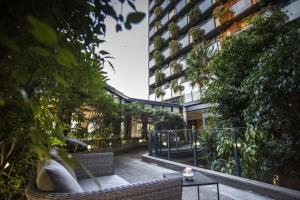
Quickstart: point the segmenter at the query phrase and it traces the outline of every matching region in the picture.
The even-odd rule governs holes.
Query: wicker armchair
[[[100,189],[91,191],[87,191],[79,193],[55,193],[43,192],[37,189],[35,185],[35,180],[32,180],[29,185],[25,192],[28,200],[59,200],[63,199],[76,200],[144,200],[177,200],[181,199],[182,187],[182,178],[171,178],[169,179],[163,179],[140,183],[130,184],[122,186]],[[114,162],[113,153],[94,153],[90,154],[77,154],[76,157],[81,160],[84,165],[88,168],[95,177],[111,175],[115,174],[114,173]],[[78,180],[83,179],[88,177],[82,170],[78,169],[75,170]]]

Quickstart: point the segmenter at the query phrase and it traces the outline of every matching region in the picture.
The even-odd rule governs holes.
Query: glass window
[[[185,47],[189,44],[189,39],[188,35],[183,36],[185,37],[180,38],[179,43],[181,43],[183,49]]]
[[[149,100],[155,101],[155,93],[151,94],[149,96]]]
[[[168,0],[164,0],[162,4],[161,5],[162,9],[165,9],[166,8],[168,4]]]
[[[151,85],[155,83],[155,76],[151,76],[149,79],[149,85]]]
[[[187,67],[186,59],[182,57],[182,59],[181,57],[178,61],[180,65],[181,63],[182,67],[182,70],[185,70]]]
[[[150,0],[149,9],[150,10],[153,8],[154,4],[154,0]]]
[[[246,9],[252,5],[252,4],[251,0],[241,0],[239,1],[233,5],[232,4],[231,9],[234,13],[234,17],[235,16],[239,14]]]
[[[188,19],[186,14],[185,16],[178,20],[177,24],[181,29],[188,23]]]
[[[154,49],[154,44],[152,42],[149,47],[149,52],[153,51]]]
[[[170,87],[170,85],[168,81],[167,83],[165,83],[162,87],[162,89],[166,89]]]
[[[164,110],[171,112],[171,107],[164,107]]]
[[[169,37],[169,30],[167,30],[162,34],[162,38],[166,41]]]
[[[154,14],[151,14],[149,18],[149,23],[151,23],[154,19],[155,18]]]
[[[202,13],[203,13],[209,8],[213,5],[211,0],[204,0],[204,1],[200,3],[199,8],[201,12]]]
[[[167,48],[163,50],[162,53],[164,56],[164,58],[166,58],[170,56],[170,53],[169,48]]]
[[[163,70],[163,72],[165,75],[165,77],[169,77],[171,74],[170,67],[166,66]]]
[[[289,21],[291,21],[299,17],[300,17],[300,0],[297,0],[291,3],[287,6],[282,9],[287,14],[289,18]]]
[[[179,12],[184,8],[186,4],[186,0],[182,0],[178,2],[175,7],[176,9],[177,14]]]
[[[213,18],[210,18],[210,19],[200,26],[200,30],[201,29],[205,31],[205,35],[206,34],[214,29],[215,29],[215,23]]]
[[[155,62],[153,58],[149,61],[149,66],[150,68],[154,66],[155,64]]]
[[[168,14],[166,14],[161,20],[161,24],[163,25],[167,23],[168,21]]]
[[[164,90],[165,94],[163,98],[164,98],[164,100],[172,98],[171,94],[172,92],[171,88],[168,87],[168,88]]]
[[[173,107],[173,112],[179,113],[179,108]]]
[[[155,31],[153,27],[152,27],[149,32],[149,36],[151,37],[154,33]]]

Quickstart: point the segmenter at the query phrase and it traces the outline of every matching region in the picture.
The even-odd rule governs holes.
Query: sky
[[[121,32],[115,32],[115,23],[111,18],[106,19],[106,34],[105,38],[106,42],[99,48],[108,51],[114,57],[111,61],[114,66],[115,73],[107,63],[105,66],[105,70],[107,73],[109,79],[108,84],[109,84],[126,95],[132,98],[137,98],[148,99],[148,24],[147,20],[148,16],[146,16],[142,22],[136,25],[135,24],[131,30],[124,30]],[[148,0],[136,0],[135,4],[138,11],[141,11],[147,14],[147,4]],[[128,11],[131,11],[130,7],[123,5],[123,15],[127,16]],[[115,9],[120,12],[120,4],[114,2]]]

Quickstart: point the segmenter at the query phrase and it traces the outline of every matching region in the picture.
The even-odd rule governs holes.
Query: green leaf
[[[57,38],[56,33],[52,27],[45,23],[31,16],[27,18],[29,22],[32,26],[31,32],[32,34],[35,38],[36,39],[44,45],[49,47],[53,47],[57,45]]]
[[[55,73],[53,73],[53,76],[55,80],[63,85],[63,86],[68,87],[68,83],[66,82],[64,78]]]
[[[51,54],[48,50],[42,47],[32,46],[34,47],[29,47],[28,50],[37,55],[45,57],[49,57]]]
[[[70,50],[64,48],[60,48],[62,49],[59,49],[58,53],[55,57],[56,61],[60,64],[64,66],[68,66],[66,67],[73,66],[71,65],[77,66],[78,64],[75,57],[74,56]]]
[[[125,26],[127,29],[128,25],[132,24],[136,24],[141,22],[144,18],[145,17],[145,13],[141,12],[133,12],[128,14],[126,19]]]
[[[102,50],[101,49],[100,54],[104,55],[111,54],[109,52]]]

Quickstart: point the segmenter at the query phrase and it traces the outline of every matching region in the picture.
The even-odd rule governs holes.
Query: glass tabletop
[[[194,176],[192,180],[188,180],[184,178],[183,179],[183,186],[194,186],[209,185],[218,184],[218,182],[198,172],[194,172]],[[166,178],[179,177],[177,176],[183,177],[182,173],[163,173],[163,177]]]

